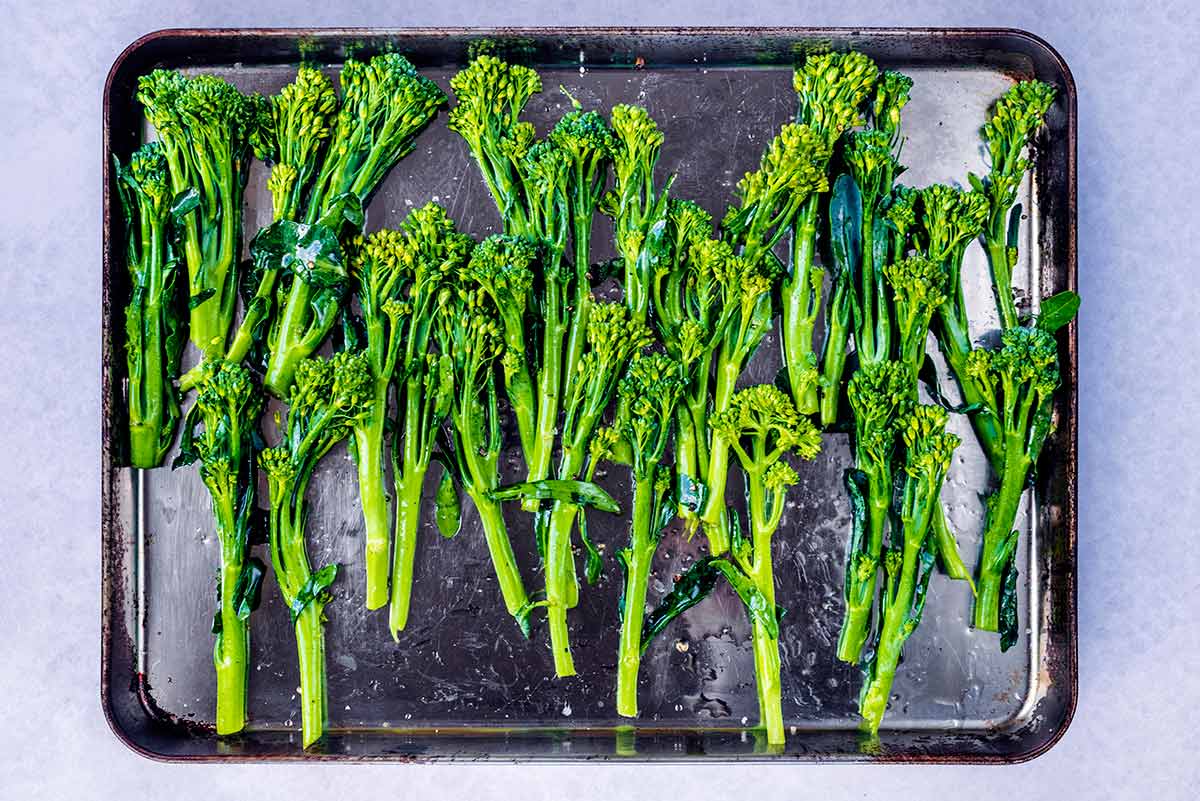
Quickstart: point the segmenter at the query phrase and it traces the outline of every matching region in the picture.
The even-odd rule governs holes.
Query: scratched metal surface
[[[310,490],[309,543],[313,563],[342,565],[327,628],[330,724],[349,733],[394,730],[416,736],[434,729],[474,732],[552,728],[571,734],[622,726],[613,704],[620,570],[610,558],[596,587],[585,587],[570,623],[578,677],[554,680],[543,624],[525,642],[500,604],[488,556],[468,501],[462,533],[448,541],[438,535],[427,504],[415,579],[413,616],[398,643],[387,635],[385,611],[367,613],[362,605],[362,529],[353,464],[342,446],[324,460]],[[560,84],[591,109],[629,101],[645,104],[666,133],[660,175],[679,174],[672,195],[696,200],[720,218],[740,174],[754,167],[765,144],[795,110],[790,69],[696,64],[640,70],[541,69],[545,91],[530,103],[526,116],[542,132],[570,107]],[[135,557],[135,608],[145,616],[136,654],[153,707],[171,721],[211,724],[214,695],[210,632],[217,553],[206,493],[194,469],[131,472],[121,468],[116,499],[119,517],[143,547]],[[923,623],[907,644],[884,729],[990,734],[1028,722],[1039,692],[1039,622],[1045,616],[1037,580],[1035,506],[1026,501],[1019,519],[1022,638],[1002,655],[993,636],[971,631],[968,587],[935,574]],[[787,611],[781,630],[785,723],[798,733],[853,730],[861,674],[833,657],[841,611],[842,561],[850,514],[840,478],[851,457],[845,435],[826,435],[823,455],[802,468],[774,545],[778,598]],[[753,739],[734,734],[758,718],[748,624],[737,596],[724,586],[676,622],[650,647],[642,664],[641,724],[667,736],[730,729],[728,754],[753,753]],[[985,171],[978,133],[990,104],[1011,82],[999,69],[909,66],[915,85],[905,115],[905,183],[964,182],[968,171]],[[496,230],[498,215],[460,139],[444,127],[444,115],[420,137],[417,149],[394,169],[370,205],[367,228],[396,226],[408,210],[431,199],[443,204],[464,230],[481,237]],[[272,577],[267,576],[261,608],[252,617],[251,732],[299,734],[298,679],[292,631]],[[963,439],[943,495],[968,566],[977,559],[988,467],[963,418],[952,423]],[[705,549],[673,528],[660,546],[648,594],[652,605]],[[1022,290],[1039,284],[1038,199],[1028,181],[1021,194],[1027,215],[1015,277]],[[982,248],[971,246],[965,268],[968,305],[980,336],[995,325]],[[272,93],[295,74],[290,66],[211,68],[247,90]],[[510,534],[530,590],[540,585],[528,516],[515,507],[507,511]],[[256,164],[247,190],[246,239],[271,216],[263,164]],[[780,365],[775,334],[765,340],[742,383],[770,381]],[[591,513],[591,533],[612,552],[625,540],[625,518]],[[625,506],[630,497],[628,472],[614,467],[598,479]],[[596,224],[594,258],[610,256],[609,225]],[[447,89],[452,68],[426,71]],[[790,753],[806,752],[804,735],[791,738]],[[521,463],[514,447],[506,463],[514,478]],[[570,737],[549,751],[570,753]],[[436,465],[427,482],[427,497],[437,482]]]

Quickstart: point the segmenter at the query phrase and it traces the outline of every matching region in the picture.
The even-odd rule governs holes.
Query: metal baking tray
[[[270,578],[253,621],[249,729],[235,739],[218,739],[211,728],[214,697],[210,628],[216,551],[207,497],[194,469],[133,471],[124,457],[122,307],[127,292],[120,215],[111,192],[109,152],[126,157],[147,132],[134,96],[137,76],[159,65],[216,73],[251,91],[272,92],[290,79],[301,54],[334,70],[349,52],[400,51],[444,86],[480,36],[502,40],[541,72],[546,91],[530,103],[528,117],[543,130],[569,107],[560,83],[589,108],[607,109],[617,102],[645,103],[666,132],[661,169],[679,173],[672,194],[694,199],[720,216],[741,173],[755,166],[765,142],[795,113],[790,67],[805,51],[852,47],[915,78],[912,101],[905,110],[904,183],[964,182],[968,170],[984,170],[979,131],[991,102],[1016,78],[1037,77],[1060,89],[1021,200],[1026,216],[1016,281],[1034,297],[1076,287],[1076,95],[1071,75],[1059,55],[1041,39],[1017,30],[775,28],[771,29],[175,30],[152,33],[129,46],[110,69],[104,97],[104,165],[102,502],[102,704],[115,734],[138,753],[166,760],[730,760],[1002,763],[1026,760],[1047,750],[1067,729],[1076,701],[1076,326],[1060,333],[1064,384],[1056,402],[1058,429],[1045,447],[1036,484],[1020,517],[1021,639],[1007,654],[970,629],[968,587],[935,575],[924,623],[908,643],[878,750],[864,751],[855,728],[859,670],[833,658],[841,607],[842,559],[850,515],[840,479],[850,452],[845,435],[828,435],[821,459],[806,467],[774,543],[778,594],[788,612],[781,625],[785,723],[791,732],[783,756],[764,754],[747,728],[757,716],[748,626],[739,601],[724,587],[676,622],[650,647],[642,669],[642,716],[632,730],[613,704],[620,573],[613,559],[570,617],[578,677],[555,680],[542,625],[524,642],[499,601],[484,544],[468,511],[460,536],[444,541],[427,519],[416,575],[413,620],[398,644],[386,634],[386,615],[362,607],[361,527],[353,468],[344,449],[331,453],[314,482],[309,531],[316,563],[343,564],[327,630],[331,732],[318,750],[301,751],[293,632]],[[369,207],[368,229],[397,224],[412,206],[437,199],[471,234],[493,232],[498,216],[462,143],[441,116],[391,174]],[[943,494],[969,564],[977,555],[986,465],[961,419],[964,441]],[[649,592],[654,602],[702,548],[675,531],[662,542]],[[528,515],[512,508],[507,519],[530,588],[540,586]],[[256,165],[246,196],[246,240],[270,215],[263,165]],[[985,307],[989,291],[981,249],[972,247],[967,264],[969,304]],[[614,550],[626,537],[624,518],[592,514],[592,534]],[[778,366],[778,341],[765,341],[746,380],[771,380]],[[621,501],[630,494],[623,471],[611,470],[601,481]],[[604,258],[609,229],[600,222],[595,240]]]

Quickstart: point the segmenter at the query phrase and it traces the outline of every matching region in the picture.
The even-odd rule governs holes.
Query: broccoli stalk
[[[911,213],[911,192],[893,187],[894,180],[903,170],[897,158],[903,140],[899,132],[902,111],[913,83],[908,77],[893,71],[880,72],[871,109],[872,127],[848,134],[843,158],[849,171],[837,179],[830,205],[831,252],[834,259],[834,281],[823,346],[821,416],[823,426],[836,423],[845,370],[847,345],[852,328],[859,364],[889,359],[892,349],[892,326],[882,272],[885,265],[904,255],[905,232],[895,230],[896,216],[888,211],[900,205],[902,218]]]
[[[505,235],[525,239],[539,247],[541,268],[524,308],[540,316],[540,339],[519,346],[510,335],[504,361],[506,388],[513,406],[530,483],[549,477],[562,402],[569,395],[584,343],[591,289],[588,260],[592,217],[602,191],[611,136],[598,114],[574,110],[563,117],[546,140],[538,141],[532,125],[518,120],[529,98],[542,89],[537,72],[481,54],[450,81],[459,104],[450,113],[449,127],[463,137],[499,210]],[[569,238],[574,238],[574,270],[563,261]],[[508,333],[513,312],[500,306]],[[527,497],[522,504],[529,511],[537,510],[537,501]]]
[[[725,262],[722,278],[725,304],[734,307],[721,333],[721,344],[715,371],[716,380],[712,401],[712,414],[720,414],[729,409],[738,377],[772,324],[772,294],[782,269],[772,250],[787,231],[796,212],[808,196],[829,189],[823,166],[829,155],[819,136],[806,126],[787,123],[767,147],[758,170],[748,174],[738,183],[739,206],[730,208],[722,223],[722,236],[738,255]],[[707,472],[708,496],[702,517],[712,554],[719,555],[729,548],[725,492],[730,446],[719,430],[713,428]]]
[[[865,729],[872,735],[877,733],[886,709],[904,644],[919,623],[927,597],[936,551],[932,523],[941,513],[938,497],[953,451],[961,443],[957,436],[944,432],[947,414],[939,405],[916,406],[900,420],[898,427],[906,449],[903,492],[900,514],[900,531],[893,533],[892,546],[885,558],[886,583],[882,594],[883,620],[876,652],[867,672],[867,680],[860,697],[860,711]]]
[[[216,357],[224,354],[236,306],[237,270],[241,240],[242,198],[251,160],[251,141],[257,126],[259,103],[222,79],[207,74],[188,78],[175,71],[159,69],[139,78],[137,95],[162,144],[175,205],[196,213],[182,217],[181,244],[189,280],[190,338],[198,349]]]
[[[871,613],[874,602],[877,577],[892,502],[893,464],[897,424],[909,413],[915,398],[914,378],[906,364],[893,361],[863,364],[848,382],[847,395],[853,413],[854,431],[855,468],[847,477],[855,512],[854,529],[847,548],[844,587],[845,613],[837,647],[837,657],[844,662],[857,663],[870,632]]]
[[[183,339],[176,285],[178,263],[170,246],[171,200],[168,188],[167,161],[160,143],[149,143],[136,150],[126,167],[114,159],[118,196],[123,208],[128,229],[127,262],[133,291],[126,309],[126,349],[130,460],[133,467],[150,468],[160,465],[172,443],[180,412],[178,397],[170,381],[177,374]]]
[[[310,65],[300,65],[295,80],[262,105],[258,128],[252,140],[257,156],[273,165],[266,185],[272,196],[273,220],[299,222],[306,193],[314,177],[324,142],[329,138],[337,109],[337,96],[331,81],[318,69]],[[254,294],[246,296],[243,316],[233,336],[226,354],[227,361],[241,363],[264,335],[262,328],[271,317],[275,299],[275,290],[281,269],[277,264],[255,264],[255,273],[247,283],[254,286]],[[183,391],[189,390],[198,378],[197,367],[180,378],[180,386]]]
[[[620,303],[597,301],[592,304],[587,334],[587,347],[580,360],[572,391],[565,404],[562,434],[562,451],[556,475],[560,480],[577,481],[585,467],[597,427],[614,393],[623,369],[652,339],[648,328],[634,319],[632,313]],[[561,677],[574,675],[575,671],[570,647],[566,613],[577,604],[578,584],[570,538],[582,505],[557,498],[551,507],[546,527],[544,551],[546,604],[556,675]]]
[[[1052,395],[1060,384],[1056,345],[1053,335],[1043,328],[1018,326],[1001,332],[1001,345],[998,350],[975,349],[967,361],[968,376],[982,389],[984,408],[981,413],[993,419],[999,432],[1002,457],[998,489],[989,496],[981,556],[978,569],[974,626],[985,631],[1000,631],[1002,583],[1009,572],[1015,570],[1017,535],[1014,525],[1022,494],[1043,445],[1052,428]]]
[[[456,480],[475,504],[506,608],[525,632],[528,628],[527,618],[531,609],[507,532],[500,501],[493,497],[499,482],[499,457],[502,445],[497,395],[493,370],[504,346],[496,311],[483,291],[465,282],[447,298],[435,320],[435,333],[444,365],[452,382],[450,412],[452,446],[446,449]]]
[[[195,403],[188,414],[176,467],[200,460],[200,475],[210,494],[220,552],[218,608],[213,621],[214,642],[213,661],[216,674],[216,730],[220,736],[240,732],[246,724],[249,653],[249,616],[258,603],[264,569],[259,560],[249,557],[251,520],[255,511],[256,481],[254,466],[258,417],[262,408],[262,397],[246,369],[232,362],[206,360]]]
[[[775,747],[784,743],[778,634],[778,610],[776,605],[771,540],[782,519],[788,488],[799,481],[797,473],[783,458],[790,452],[807,461],[817,457],[821,444],[820,433],[808,419],[798,413],[788,396],[772,385],[757,385],[738,392],[727,409],[712,416],[712,427],[720,432],[736,454],[746,478],[750,539],[746,541],[735,526],[731,548],[732,560],[716,560],[719,570],[728,579],[747,607],[752,624],[752,637],[761,726],[766,729],[768,745]]]
[[[274,573],[294,627],[297,644],[300,676],[303,747],[308,748],[323,735],[327,717],[327,707],[323,611],[331,597],[329,589],[337,574],[336,563],[312,571],[306,547],[306,491],[318,462],[335,444],[349,436],[363,414],[373,390],[368,356],[364,353],[341,352],[330,359],[310,359],[299,361],[289,396],[289,406],[279,446],[262,451],[258,462],[268,478],[270,507],[269,516],[269,542]]]
[[[319,169],[308,191],[300,224],[286,226],[298,239],[307,236],[320,241],[328,252],[335,252],[344,219],[361,226],[361,209],[394,165],[413,149],[415,137],[424,129],[447,98],[433,82],[419,75],[411,63],[397,53],[376,56],[366,63],[348,58],[340,72],[342,99]],[[277,287],[277,309],[268,337],[269,352],[264,381],[266,388],[280,398],[287,395],[297,363],[313,354],[336,322],[346,287],[346,276],[343,272],[315,269],[306,262],[307,252],[301,249],[285,260],[289,279]],[[295,118],[277,110],[275,117],[276,159],[287,157],[280,145],[296,134],[290,126]],[[304,191],[298,173],[290,193],[298,197]],[[300,110],[287,104],[300,101],[287,98],[276,103],[277,109]],[[273,194],[282,195],[282,187],[273,187]],[[317,107],[323,111],[327,106],[323,99]],[[317,87],[313,90],[324,96],[324,90]]]
[[[987,220],[982,232],[993,280],[993,286],[1002,328],[1007,329],[1018,325],[1018,316],[1013,296],[1012,271],[1016,261],[1016,246],[1020,215],[1013,213],[1019,186],[1031,164],[1025,153],[1029,141],[1042,124],[1056,93],[1053,87],[1039,81],[1023,81],[1015,84],[998,100],[992,116],[983,129],[991,162],[988,175],[982,179],[972,174],[969,178],[973,187],[987,198],[988,204]]]
[[[812,193],[805,200],[793,222],[790,269],[781,284],[781,344],[794,400],[802,414],[811,414],[818,410],[817,384],[810,382],[805,383],[803,394],[798,392],[807,369],[818,364],[813,344],[814,329],[820,308],[824,270],[814,264],[820,193]],[[830,153],[844,132],[861,123],[860,111],[876,81],[878,70],[873,61],[862,54],[851,52],[813,55],[794,71],[793,83],[798,99],[797,122],[808,126],[822,138],[826,151]],[[837,308],[845,307],[844,332],[850,309],[840,297]],[[829,180],[829,158],[823,166]]]
[[[735,307],[724,303],[722,281],[726,263],[734,257],[728,242],[712,239],[711,216],[692,201],[671,200],[668,210],[670,247],[669,258],[660,259],[654,275],[654,309],[660,337],[667,354],[682,366],[685,372],[686,385],[681,402],[677,405],[674,453],[677,485],[678,515],[686,521],[689,532],[695,532],[706,497],[706,478],[709,458],[708,421],[713,364],[724,327]]]
[[[675,410],[685,384],[682,366],[666,355],[652,354],[635,358],[620,383],[621,413],[615,429],[631,449],[634,495],[629,545],[616,555],[623,567],[625,583],[622,599],[617,681],[617,713],[626,717],[636,717],[638,713],[638,687],[646,593],[652,561],[666,525],[674,516],[674,504],[669,498],[670,468],[662,464]]]

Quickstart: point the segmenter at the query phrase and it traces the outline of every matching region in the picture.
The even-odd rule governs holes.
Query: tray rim
[[[799,38],[875,36],[893,38],[954,38],[963,40],[1003,38],[1021,42],[1044,55],[1062,80],[1065,111],[1065,289],[1078,291],[1077,213],[1078,185],[1078,97],[1075,79],[1066,59],[1047,41],[1029,30],[1017,27],[859,26],[538,26],[454,27],[355,26],[349,27],[167,27],[142,35],[121,50],[106,75],[102,99],[102,147],[101,304],[101,632],[99,700],[106,723],[115,737],[135,754],[160,763],[253,762],[303,762],[459,764],[477,762],[508,764],[552,764],[619,761],[643,764],[681,762],[727,763],[974,764],[1021,764],[1043,755],[1061,741],[1073,722],[1078,702],[1078,317],[1060,335],[1065,380],[1059,402],[1070,416],[1069,435],[1063,444],[1065,501],[1062,531],[1067,571],[1063,577],[1065,610],[1064,675],[1055,678],[1063,699],[1060,719],[1052,734],[1026,750],[1010,753],[839,755],[671,755],[595,756],[499,754],[483,759],[471,755],[347,754],[296,752],[247,755],[219,754],[173,754],[153,750],[135,739],[114,712],[110,663],[114,644],[113,616],[119,582],[114,543],[113,479],[115,468],[111,424],[113,329],[107,324],[111,303],[110,234],[113,206],[111,194],[113,130],[110,123],[113,87],[135,55],[160,40],[217,40],[247,37],[290,40],[304,35],[322,38],[399,35],[423,38],[454,36],[681,36],[685,37],[766,35]],[[144,676],[133,676],[140,704],[151,721],[164,717],[146,691]]]

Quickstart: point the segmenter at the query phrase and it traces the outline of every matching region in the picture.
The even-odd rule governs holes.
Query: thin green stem
[[[404,470],[403,474],[395,477],[396,499],[396,514],[392,571],[391,599],[389,607],[389,628],[394,639],[398,639],[398,635],[406,626],[410,609],[420,515],[422,489],[426,471],[413,466]]]
[[[378,609],[388,602],[388,568],[390,524],[387,493],[385,488],[384,447],[384,430],[387,393],[387,383],[383,381],[377,389],[372,415],[367,424],[354,429],[357,458],[358,483],[365,528],[365,568],[366,576],[365,605],[368,610]]]
[[[989,498],[987,515],[977,578],[977,592],[974,615],[975,628],[986,631],[998,631],[1001,587],[1005,570],[1015,550],[1016,540],[1014,527],[1027,476],[1029,464],[1019,435],[1010,433],[1006,437],[1006,459],[998,490]]]
[[[570,540],[578,507],[564,502],[556,502],[551,512],[546,545],[546,597],[551,645],[556,675],[562,677],[575,675],[575,671],[567,624],[567,610],[573,605],[572,586],[574,579],[573,555],[570,546]]]
[[[821,288],[819,282],[820,272],[813,269],[819,196],[815,194],[808,198],[797,216],[792,237],[792,275],[782,284],[781,339],[784,361],[796,406],[802,414],[812,414],[818,410],[817,388],[814,382],[803,380],[802,376],[815,362],[816,357],[813,348],[813,337]]]
[[[248,622],[239,618],[235,604],[235,590],[243,568],[242,554],[226,559],[224,553],[220,577],[220,610],[221,630],[215,640],[213,658],[217,681],[216,714],[217,735],[227,735],[239,732],[244,728],[247,716],[247,692],[249,653],[249,637]]]
[[[323,604],[315,600],[308,604],[296,619],[294,627],[296,637],[300,674],[302,733],[302,747],[307,748],[319,740],[324,734],[328,715],[324,634],[322,618]]]
[[[638,713],[638,680],[641,660],[642,632],[649,575],[657,545],[653,532],[654,477],[652,469],[651,475],[636,478],[629,548],[625,551],[626,559],[625,584],[623,595],[622,623],[619,645],[617,685],[617,713],[626,717],[636,717]]]

